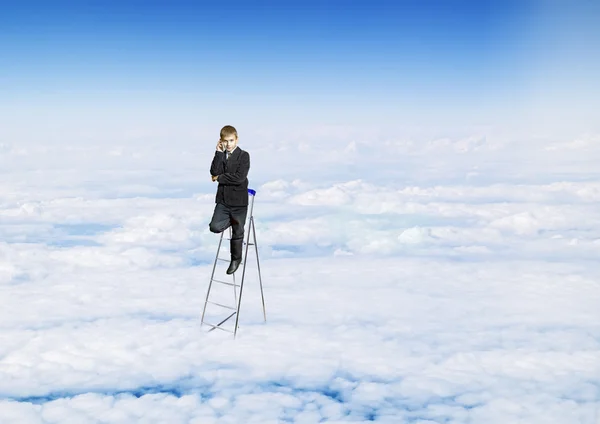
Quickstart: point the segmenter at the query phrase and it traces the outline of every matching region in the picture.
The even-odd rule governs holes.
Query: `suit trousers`
[[[244,234],[244,230],[247,214],[248,206],[229,206],[222,203],[217,203],[209,226],[210,231],[214,233],[220,233],[231,226],[232,228],[232,236],[230,245],[231,249],[231,257],[233,260],[237,259],[241,259]]]

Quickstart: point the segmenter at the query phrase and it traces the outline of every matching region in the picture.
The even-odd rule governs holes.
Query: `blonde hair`
[[[220,136],[221,140],[224,140],[226,136],[234,135],[237,140],[238,136],[237,130],[231,125],[227,125],[222,128],[220,132]]]

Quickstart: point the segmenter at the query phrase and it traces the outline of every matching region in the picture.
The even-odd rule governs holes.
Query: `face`
[[[230,152],[237,146],[238,140],[236,136],[234,135],[228,135],[220,141],[224,144],[223,145],[228,152]]]

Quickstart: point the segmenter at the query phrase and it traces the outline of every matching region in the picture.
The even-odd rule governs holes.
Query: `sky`
[[[237,123],[255,137],[269,128],[276,128],[280,137],[303,128],[334,124],[360,130],[385,127],[404,133],[426,133],[477,128],[546,132],[561,131],[569,136],[585,127],[597,131],[598,83],[600,30],[596,24],[600,6],[594,1],[378,1],[229,2],[65,2],[2,2],[0,29],[2,138],[15,142],[59,140],[77,142],[110,140],[138,133],[164,141],[170,135],[192,143],[217,123]]]
[[[0,424],[132,423],[201,424],[260,423],[386,423],[391,424],[600,423],[600,207],[600,121],[598,114],[598,1],[425,1],[415,2],[128,2],[0,2]],[[216,187],[208,173],[220,128],[228,123],[239,129],[241,147],[250,153],[249,187],[257,190],[253,209],[266,309],[264,322],[255,253],[250,247],[237,337],[199,325],[220,237],[207,228],[214,209]],[[231,286],[210,299],[233,304]],[[209,305],[206,320],[218,323],[224,312]],[[218,264],[215,277],[226,280],[227,261]]]

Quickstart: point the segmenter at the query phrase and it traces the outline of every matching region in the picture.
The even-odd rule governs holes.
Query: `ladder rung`
[[[231,262],[231,259],[219,258],[217,258],[218,260],[227,262]],[[240,262],[240,265],[244,263],[242,262],[244,261]]]
[[[211,301],[207,301],[207,303],[210,303],[215,305],[218,306],[232,310],[237,311],[237,308],[233,307],[232,307],[215,302]]]
[[[255,245],[255,243],[249,243],[243,242],[243,245]],[[226,238],[226,240],[230,241],[231,240],[230,238]]]
[[[240,285],[232,283],[219,280],[213,278],[212,281],[215,282],[224,284],[237,287],[240,287]]]
[[[219,329],[228,332],[233,333],[233,331],[219,326],[216,326],[212,324],[207,322],[203,322],[203,324],[205,324],[211,327],[213,328],[211,329]],[[208,330],[211,331],[213,330]]]

